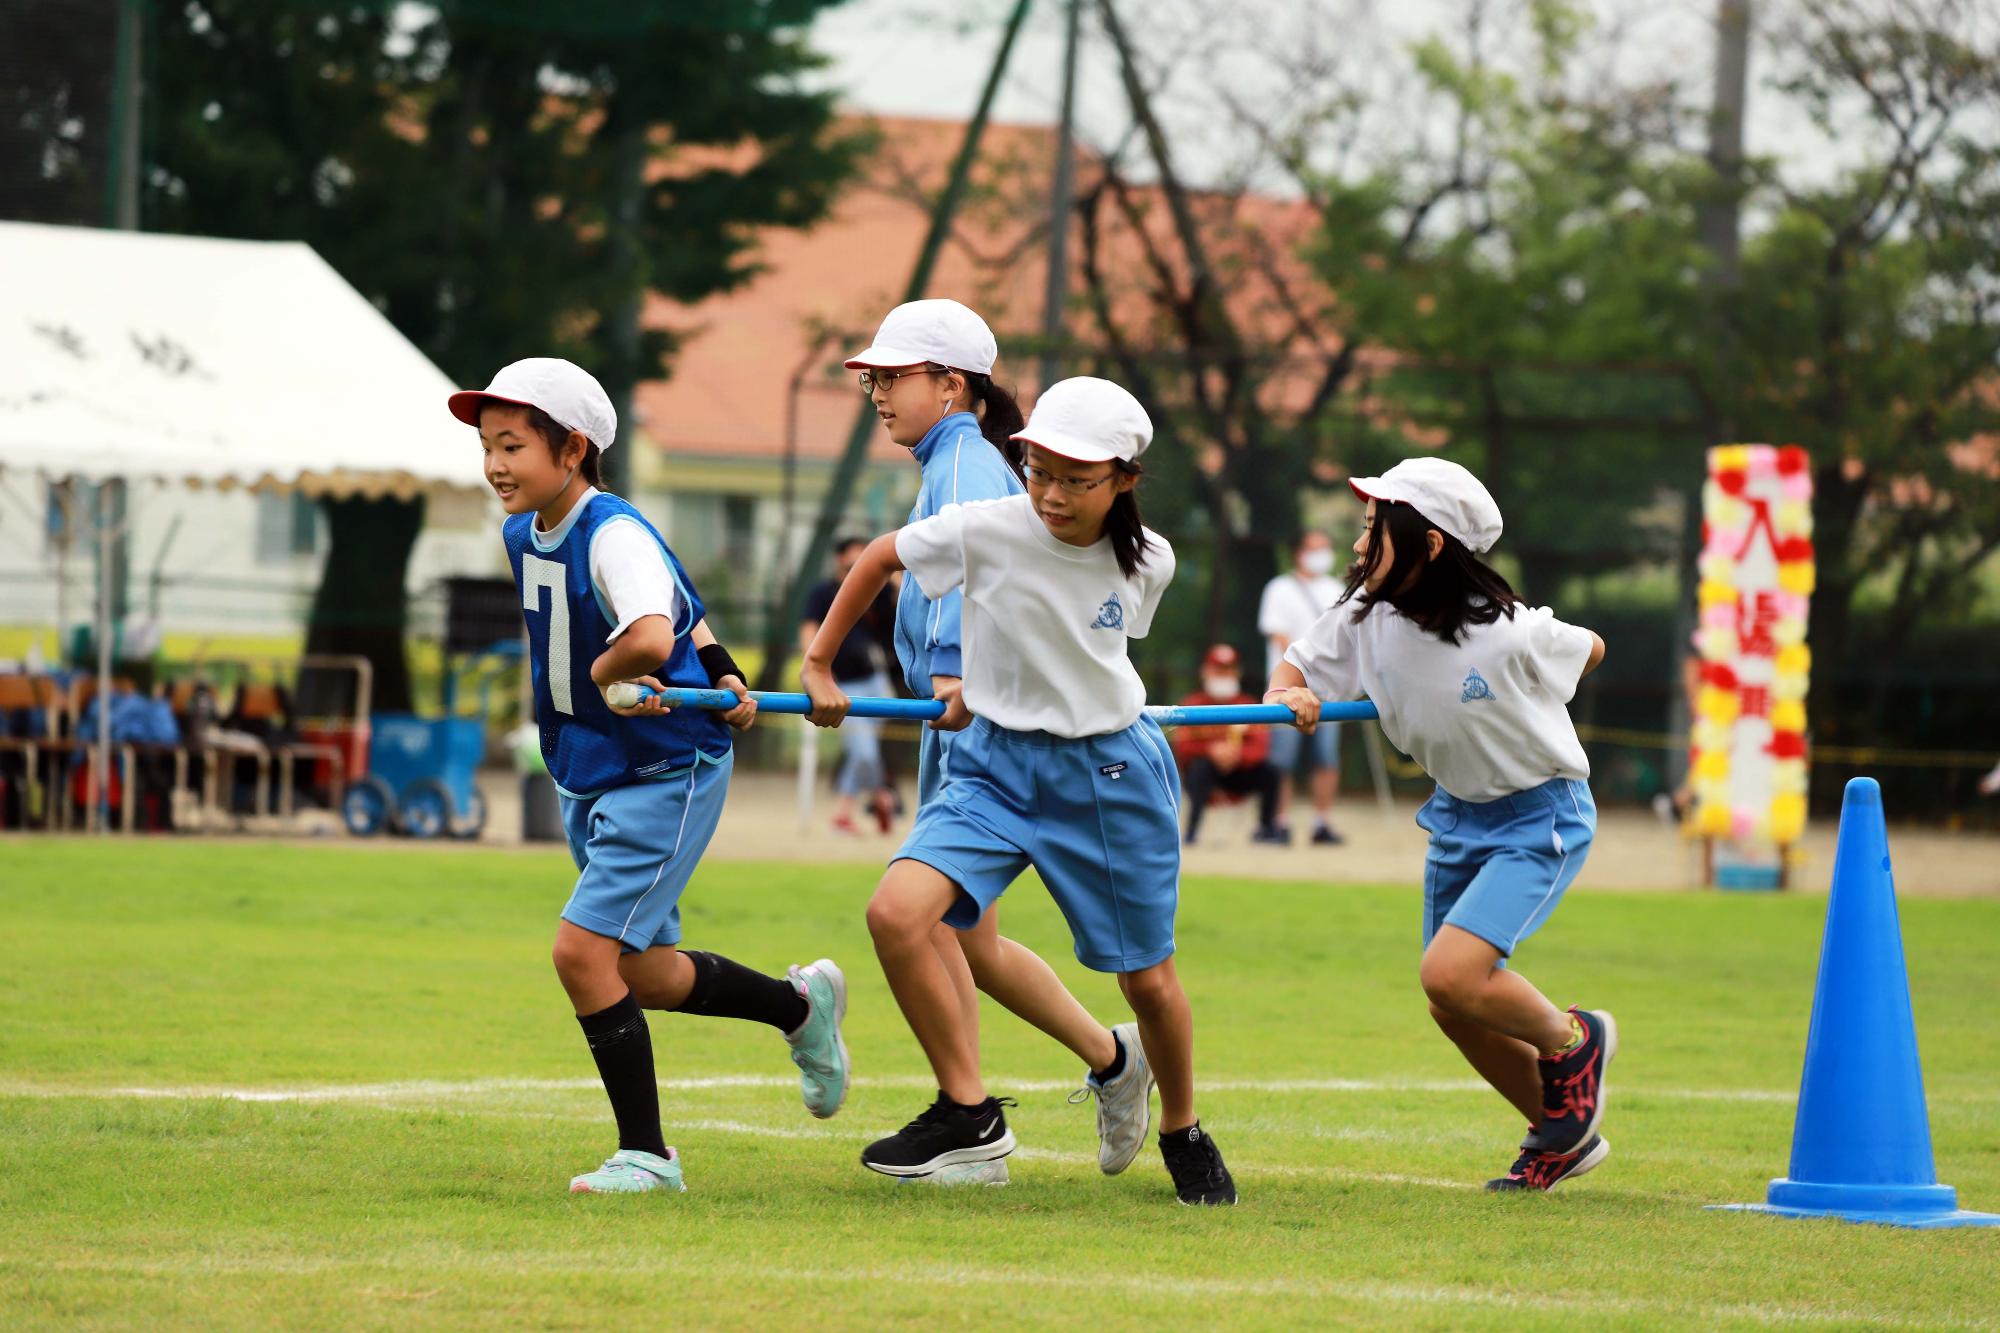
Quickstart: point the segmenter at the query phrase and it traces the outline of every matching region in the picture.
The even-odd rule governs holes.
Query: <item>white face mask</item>
[[[1325,576],[1330,573],[1334,565],[1334,554],[1330,548],[1321,548],[1304,552],[1300,558],[1300,564],[1307,573],[1315,577]]]
[[[1212,698],[1235,698],[1240,692],[1240,678],[1236,676],[1206,676],[1203,681],[1204,691]]]

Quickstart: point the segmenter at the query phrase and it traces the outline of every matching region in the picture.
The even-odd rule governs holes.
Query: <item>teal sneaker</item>
[[[849,1057],[841,1030],[846,1008],[845,976],[833,961],[823,958],[803,968],[794,965],[788,969],[788,978],[808,1005],[808,1017],[795,1031],[785,1034],[793,1062],[800,1071],[801,1096],[806,1109],[816,1118],[831,1118],[842,1108],[851,1079]]]
[[[616,1152],[596,1170],[573,1178],[569,1187],[571,1193],[637,1193],[657,1190],[686,1191],[678,1152],[670,1146],[664,1158],[648,1152],[622,1149]]]

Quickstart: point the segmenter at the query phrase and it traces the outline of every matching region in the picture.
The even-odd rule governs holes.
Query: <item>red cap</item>
[[[1241,665],[1237,650],[1226,644],[1218,644],[1209,649],[1203,660],[1203,668],[1213,667],[1235,669]]]

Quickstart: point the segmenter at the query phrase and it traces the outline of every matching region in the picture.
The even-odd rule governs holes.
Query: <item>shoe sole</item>
[[[852,1083],[851,1063],[843,1032],[844,1019],[847,1006],[847,996],[843,971],[831,959],[822,958],[809,965],[827,977],[834,999],[834,1040],[843,1073],[840,1095],[833,1107],[823,1112],[806,1109],[817,1118],[830,1119],[842,1109]]]
[[[1618,1050],[1618,1029],[1615,1021],[1608,1011],[1588,1011],[1601,1022],[1603,1030],[1604,1059],[1597,1100],[1592,1116],[1578,1142],[1582,1144],[1588,1143],[1591,1137],[1598,1132],[1608,1101],[1608,1077],[1609,1067]]]
[[[949,1150],[926,1162],[904,1166],[876,1163],[862,1157],[862,1164],[871,1171],[897,1178],[920,1177],[930,1175],[944,1168],[956,1165],[991,1161],[1008,1156],[1018,1146],[1009,1128],[991,1143],[969,1148]]]
[[[1610,1150],[1609,1142],[1600,1137],[1596,1146],[1558,1180],[1551,1185],[1548,1192],[1552,1192],[1567,1182],[1592,1171],[1608,1157]]]

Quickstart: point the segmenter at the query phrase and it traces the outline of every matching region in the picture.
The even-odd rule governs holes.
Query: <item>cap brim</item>
[[[1387,501],[1393,503],[1403,503],[1407,502],[1403,496],[1397,493],[1397,487],[1385,485],[1381,477],[1366,477],[1364,478],[1350,478],[1349,483],[1351,488],[1358,497],[1364,500]]]
[[[523,407],[533,407],[537,405],[521,400],[511,399],[485,391],[458,391],[448,397],[448,406],[453,416],[468,425],[478,427],[480,410],[488,401]]]
[[[845,368],[854,369],[888,368],[928,364],[929,358],[906,350],[878,344],[873,344],[842,363]]]
[[[1118,454],[1099,445],[1065,433],[1042,430],[1032,434],[1025,431],[1014,434],[1011,439],[1028,444],[1032,444],[1074,461],[1089,463],[1120,460]]]

